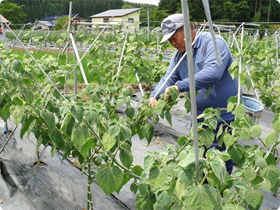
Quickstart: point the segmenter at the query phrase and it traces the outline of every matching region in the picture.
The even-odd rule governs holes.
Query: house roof
[[[108,10],[104,12],[96,14],[90,17],[92,17],[118,17],[126,15],[140,10],[142,8],[134,8],[132,9],[116,9]]]
[[[39,20],[41,21],[37,21],[37,23],[40,23],[45,25],[49,27],[52,27],[56,24],[54,22],[50,21],[43,21]]]
[[[0,14],[0,22],[4,22],[8,23],[11,22],[7,20],[4,16]]]
[[[54,15],[56,16],[52,16],[46,17],[42,19],[39,20],[41,21],[51,21],[59,19],[57,18],[62,18],[70,16],[68,15]],[[78,16],[76,16],[75,19],[76,20],[82,19],[82,17]],[[72,14],[71,17],[75,16],[76,15]]]

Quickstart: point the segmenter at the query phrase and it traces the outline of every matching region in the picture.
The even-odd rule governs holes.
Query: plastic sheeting
[[[29,141],[26,137],[22,141],[19,137],[19,133],[20,129],[18,129],[8,143],[4,150],[0,155],[0,167],[1,171],[0,180],[0,210],[31,210],[35,209],[42,210],[79,210],[86,209],[87,177],[67,160],[62,160],[58,153],[51,157],[51,147],[42,148],[40,152],[40,159],[47,165],[39,166],[33,166],[36,161],[36,140],[32,136]],[[94,209],[103,209],[122,210],[129,209],[121,202],[113,196],[106,196],[96,183],[91,184],[93,197]],[[0,127],[0,133],[3,140],[7,137],[4,133],[4,122]],[[0,140],[0,148],[4,141]]]

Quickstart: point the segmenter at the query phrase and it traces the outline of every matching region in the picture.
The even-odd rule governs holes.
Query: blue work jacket
[[[238,79],[232,79],[228,71],[229,68],[233,60],[231,53],[224,39],[220,36],[216,36],[216,40],[222,60],[222,64],[218,67],[215,49],[210,32],[201,32],[194,45],[193,52],[193,60],[195,79],[195,86],[198,93],[196,100],[197,104],[197,115],[201,114],[207,107],[220,108],[227,108],[227,100],[232,96],[237,95],[238,89]],[[180,92],[184,92],[189,91],[189,83],[187,59],[186,57],[181,63],[167,82],[156,98],[158,99],[167,87],[174,85],[176,83]],[[166,79],[177,63],[184,54],[178,51],[173,55],[167,73],[160,81],[152,92],[150,97],[154,97],[157,91]],[[230,121],[235,118],[233,114],[223,110],[220,116],[226,121]],[[207,95],[207,90],[210,91],[209,95]]]

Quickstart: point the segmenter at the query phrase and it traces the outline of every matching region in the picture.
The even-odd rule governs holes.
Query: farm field
[[[175,51],[167,44],[159,45],[161,34],[156,32],[125,30],[119,33],[112,31],[96,31],[92,33],[82,27],[78,28],[74,39],[72,33],[12,32],[8,32],[6,41],[0,42],[0,119],[0,158],[1,171],[0,186],[0,200],[3,204],[3,209],[13,207],[20,209],[18,202],[23,202],[26,209],[133,209],[141,210],[154,209],[166,209],[245,210],[249,209],[276,210],[280,208],[279,176],[280,110],[280,63],[279,54],[280,30],[266,32],[261,35],[259,30],[245,29],[242,24],[236,30],[221,33],[230,48],[234,58],[230,71],[231,76],[239,79],[243,97],[239,95],[230,98],[226,109],[237,117],[229,126],[229,132],[218,131],[220,142],[225,144],[227,149],[223,152],[212,149],[203,155],[204,147],[209,147],[214,139],[214,132],[221,114],[220,108],[209,108],[197,118],[204,118],[203,122],[198,123],[198,154],[194,148],[194,136],[191,127],[191,99],[189,94],[180,94],[176,91],[171,91],[167,99],[161,98],[153,109],[149,103],[149,95],[154,86],[166,72],[168,68],[168,60]],[[253,110],[244,102],[247,95],[255,103],[261,104],[259,110]],[[224,162],[230,159],[234,161],[234,171],[230,176],[227,172]],[[16,34],[20,34],[19,38],[22,42],[12,37]],[[196,154],[199,159],[199,167],[196,166]],[[199,30],[211,30],[200,26]],[[79,83],[79,92],[76,88]]]

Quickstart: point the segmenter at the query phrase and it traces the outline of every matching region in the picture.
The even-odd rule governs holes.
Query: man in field
[[[228,71],[229,68],[233,60],[230,50],[223,38],[219,36],[216,36],[216,40],[222,60],[220,67],[217,63],[215,48],[209,32],[202,32],[198,34],[195,28],[191,24],[191,36],[193,42],[196,36],[199,36],[193,45],[193,60],[195,79],[195,87],[198,94],[196,99],[197,105],[197,115],[201,114],[207,107],[220,108],[227,108],[227,100],[232,96],[237,95],[238,89],[238,83],[237,78],[233,80]],[[172,58],[166,75],[162,78],[153,91],[150,96],[151,106],[155,105],[161,94],[168,95],[170,87],[175,87],[180,92],[185,92],[189,91],[189,83],[187,59],[184,59],[156,97],[155,94],[166,79],[177,63],[184,54],[186,50],[184,35],[183,14],[173,14],[164,19],[161,25],[162,30],[164,35],[160,43],[162,43],[168,40],[171,45],[175,47],[177,51]],[[229,124],[234,120],[234,115],[224,110],[221,113],[222,119]],[[230,160],[226,162],[228,172],[232,173],[233,162]],[[215,147],[221,151],[225,150],[224,144],[222,148],[218,147],[218,142],[216,139],[210,147]],[[215,134],[217,134],[219,127],[225,124],[219,120]]]

